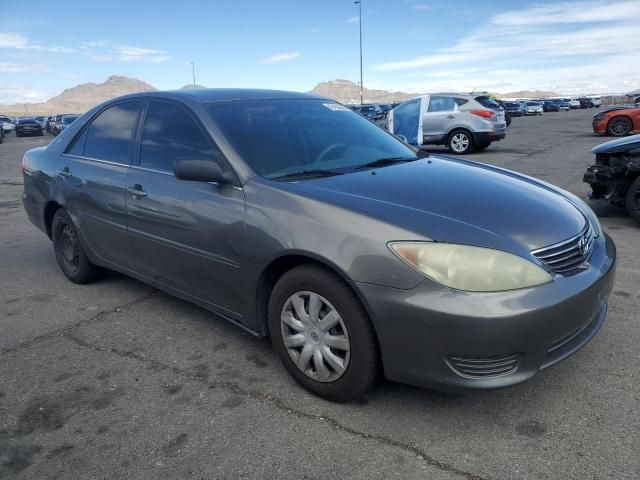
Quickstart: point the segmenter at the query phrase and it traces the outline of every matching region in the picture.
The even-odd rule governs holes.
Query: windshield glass
[[[35,119],[33,118],[27,117],[23,117],[25,118],[21,118],[18,120],[18,124],[29,124],[36,123]]]
[[[314,99],[275,99],[271,100],[220,102],[208,103],[209,113],[229,142],[257,174],[269,178],[273,178],[298,172],[313,170],[347,171],[377,160],[388,158],[400,159],[417,157],[414,151],[368,120],[347,108],[330,100]]]
[[[62,122],[66,124],[69,124],[76,120],[79,117],[77,116],[65,116],[64,118],[63,116]]]

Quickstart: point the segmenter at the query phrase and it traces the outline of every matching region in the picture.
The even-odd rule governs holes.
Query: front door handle
[[[137,197],[143,197],[147,196],[147,192],[143,190],[143,187],[139,184],[135,184],[133,187],[128,189],[128,191],[132,196]]]
[[[456,117],[453,115],[448,115],[447,118],[449,119],[453,119]]]
[[[68,167],[64,167],[62,170],[58,170],[57,173],[62,176],[66,178],[66,177],[70,177],[72,174],[69,169]]]

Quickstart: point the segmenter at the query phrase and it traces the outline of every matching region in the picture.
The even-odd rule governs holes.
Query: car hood
[[[562,195],[531,179],[470,162],[434,156],[427,159],[345,175],[300,182],[296,185],[307,194],[363,211],[404,227],[426,238],[438,241],[471,244],[516,251],[523,253],[562,241],[578,234],[585,226],[586,218],[577,207]]]
[[[618,139],[606,142],[595,147],[591,151],[595,154],[602,154],[623,153],[636,148],[640,148],[640,135],[634,135],[632,136]]]

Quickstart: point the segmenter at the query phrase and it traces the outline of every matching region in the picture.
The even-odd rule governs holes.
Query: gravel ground
[[[208,312],[113,272],[94,284],[80,287],[67,281],[57,267],[49,240],[28,222],[21,205],[22,180],[19,166],[24,150],[47,143],[51,137],[17,138],[10,134],[0,150],[0,478],[302,478],[553,479],[631,479],[640,477],[640,381],[638,310],[640,299],[640,228],[619,209],[603,204],[594,206],[606,230],[618,245],[619,268],[607,322],[593,341],[568,360],[544,372],[526,384],[505,390],[454,395],[385,382],[359,403],[336,406],[301,391],[285,373],[266,339],[256,339]],[[591,158],[590,148],[606,140],[590,134],[591,109],[514,119],[506,139],[470,159],[510,168],[545,180],[585,197],[588,189],[580,180]]]

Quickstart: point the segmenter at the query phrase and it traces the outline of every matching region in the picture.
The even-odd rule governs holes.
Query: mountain
[[[318,83],[310,93],[334,99],[342,103],[359,103],[360,99],[360,90],[359,85],[351,81],[342,79]],[[368,89],[364,87],[364,102],[379,103],[385,103],[397,101],[403,101],[419,95],[402,92],[395,92],[383,90]],[[521,91],[498,94],[491,94],[499,98],[539,98],[559,96],[559,94],[554,92],[538,91]]]
[[[25,106],[31,114],[77,113],[81,113],[98,104],[115,97],[132,93],[158,90],[154,87],[140,80],[122,76],[112,75],[103,83],[84,83],[68,89],[44,102],[40,103],[7,105],[0,106],[1,110],[6,113],[24,115]]]
[[[203,89],[208,88],[204,86],[199,84],[187,84],[180,88],[183,89]]]
[[[321,82],[310,92],[317,95],[331,98],[342,103],[360,103],[360,86],[352,81],[341,79],[331,81]],[[369,89],[365,87],[363,91],[364,102],[381,103],[387,103],[397,101],[403,101],[415,97],[416,95],[403,92],[394,92],[383,90]]]

